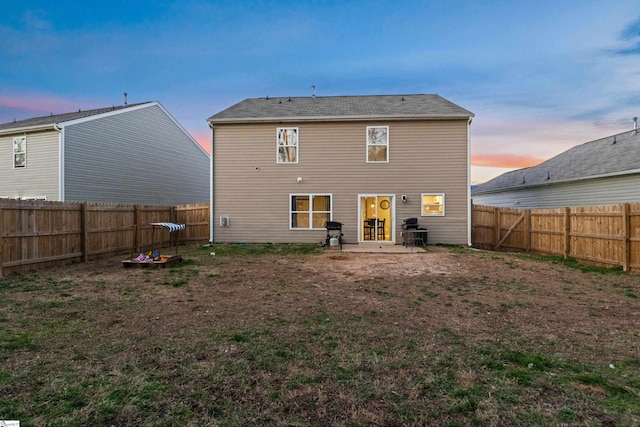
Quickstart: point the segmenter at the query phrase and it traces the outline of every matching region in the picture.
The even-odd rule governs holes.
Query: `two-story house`
[[[420,225],[429,228],[429,243],[469,244],[470,240],[469,129],[473,113],[437,95],[407,95],[258,98],[246,99],[210,117],[212,156],[211,240],[217,242],[273,242],[306,243],[323,241],[326,237],[326,221],[342,222],[345,243],[401,243],[401,224],[405,218],[418,217]]]
[[[206,202],[209,198],[210,159],[208,154],[164,108],[158,101],[141,103],[38,117],[0,124],[0,198],[42,199],[52,201],[77,201],[140,204],[171,205]]]

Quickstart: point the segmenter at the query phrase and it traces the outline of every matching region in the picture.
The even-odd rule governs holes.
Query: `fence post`
[[[623,238],[623,256],[622,265],[625,272],[629,271],[631,243],[630,245],[630,207],[629,203],[622,203],[622,217],[623,224],[622,222],[623,230],[622,228]]]
[[[176,254],[177,252],[177,244],[175,233],[176,235],[180,232],[173,233],[169,232],[169,247],[175,246],[176,248]],[[170,222],[175,223],[177,223],[177,215],[176,208],[173,204],[171,207],[170,205]]]
[[[568,208],[564,208],[564,220],[565,224],[564,231],[564,245],[563,256],[565,259],[568,258],[571,252],[570,243],[570,232],[571,228],[570,215],[570,208],[566,207]]]
[[[133,241],[133,245],[134,251],[132,251],[132,255],[134,253],[140,253],[140,239],[139,234],[140,232],[138,223],[139,221],[139,212],[140,206],[136,204],[135,206],[134,204],[134,216],[133,218],[134,224],[133,228],[134,232]]]
[[[528,209],[525,212],[524,237],[525,249],[526,253],[531,251],[531,211],[532,210]]]
[[[495,247],[500,240],[500,210],[498,207],[494,207],[494,240],[492,243],[494,247],[494,250],[498,248]]]
[[[80,215],[81,231],[81,241],[82,261],[87,263],[88,259],[88,235],[87,224],[88,220],[87,215],[87,202],[83,202],[81,205]]]

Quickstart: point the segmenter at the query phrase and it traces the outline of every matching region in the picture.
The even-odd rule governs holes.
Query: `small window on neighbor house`
[[[26,168],[26,142],[27,140],[25,135],[20,137],[13,137],[13,162],[14,168]]]
[[[376,162],[388,162],[389,158],[389,126],[367,126],[367,163]]]
[[[290,196],[290,229],[325,229],[327,221],[331,221],[331,195],[323,194],[294,194]]]
[[[298,128],[277,128],[277,164],[298,163]]]
[[[421,196],[421,216],[444,216],[445,212],[444,208],[445,198],[445,194],[437,194],[423,193]]]

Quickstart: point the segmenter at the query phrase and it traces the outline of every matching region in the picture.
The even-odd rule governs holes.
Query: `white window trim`
[[[366,126],[366,133],[365,137],[366,143],[366,163],[380,164],[381,163],[389,163],[390,153],[390,131],[389,126]],[[369,144],[369,130],[373,128],[386,128],[386,133],[387,137],[386,144]],[[386,160],[380,161],[369,160],[369,146],[386,146]]]
[[[330,198],[329,215],[329,221],[333,221],[333,198],[332,193],[290,193],[289,196],[289,230],[324,230],[324,227],[320,228],[313,228],[313,216],[312,212],[313,203],[312,198],[316,196],[327,196]],[[305,212],[310,214],[309,223],[309,227],[293,227],[292,220],[293,214],[292,197],[295,196],[307,196],[310,198],[309,203],[310,210]],[[301,211],[294,211],[297,212],[303,212]],[[325,213],[327,211],[322,211]]]
[[[420,200],[421,204],[421,216],[425,217],[444,216],[445,216],[445,208],[446,204],[445,199],[445,194],[443,193],[422,193],[421,196]],[[441,196],[442,198],[442,213],[440,214],[425,214],[424,211],[424,206],[427,206],[423,203],[424,197],[425,196]],[[427,205],[432,206],[438,206],[440,205],[434,204],[427,204]]]
[[[12,150],[13,156],[12,164],[14,169],[23,169],[27,167],[27,139],[26,135],[24,135],[20,137],[14,137],[13,140]],[[24,144],[24,151],[22,152],[16,153],[15,148],[16,140],[19,140],[22,139]],[[16,166],[16,154],[21,154],[19,153],[24,153],[24,165],[22,166]]]
[[[300,142],[299,133],[299,127],[278,127],[276,130],[276,164],[298,164],[300,156],[300,147],[299,140]],[[295,161],[281,161],[280,158],[279,151],[280,147],[279,142],[279,133],[284,130],[295,130],[296,140],[294,145],[290,144],[283,147],[295,147],[296,153],[296,157]]]

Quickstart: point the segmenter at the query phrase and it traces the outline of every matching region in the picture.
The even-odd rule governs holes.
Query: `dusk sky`
[[[317,96],[436,93],[476,114],[471,127],[472,183],[481,183],[505,171],[537,164],[577,144],[633,129],[633,116],[640,116],[640,7],[638,0],[442,1],[164,1],[76,1],[24,0],[3,2],[0,25],[0,123],[40,116],[123,104],[123,93],[128,92],[128,103],[159,101],[194,138],[208,149],[210,136],[206,118],[246,98],[265,97],[310,96],[314,84]]]

